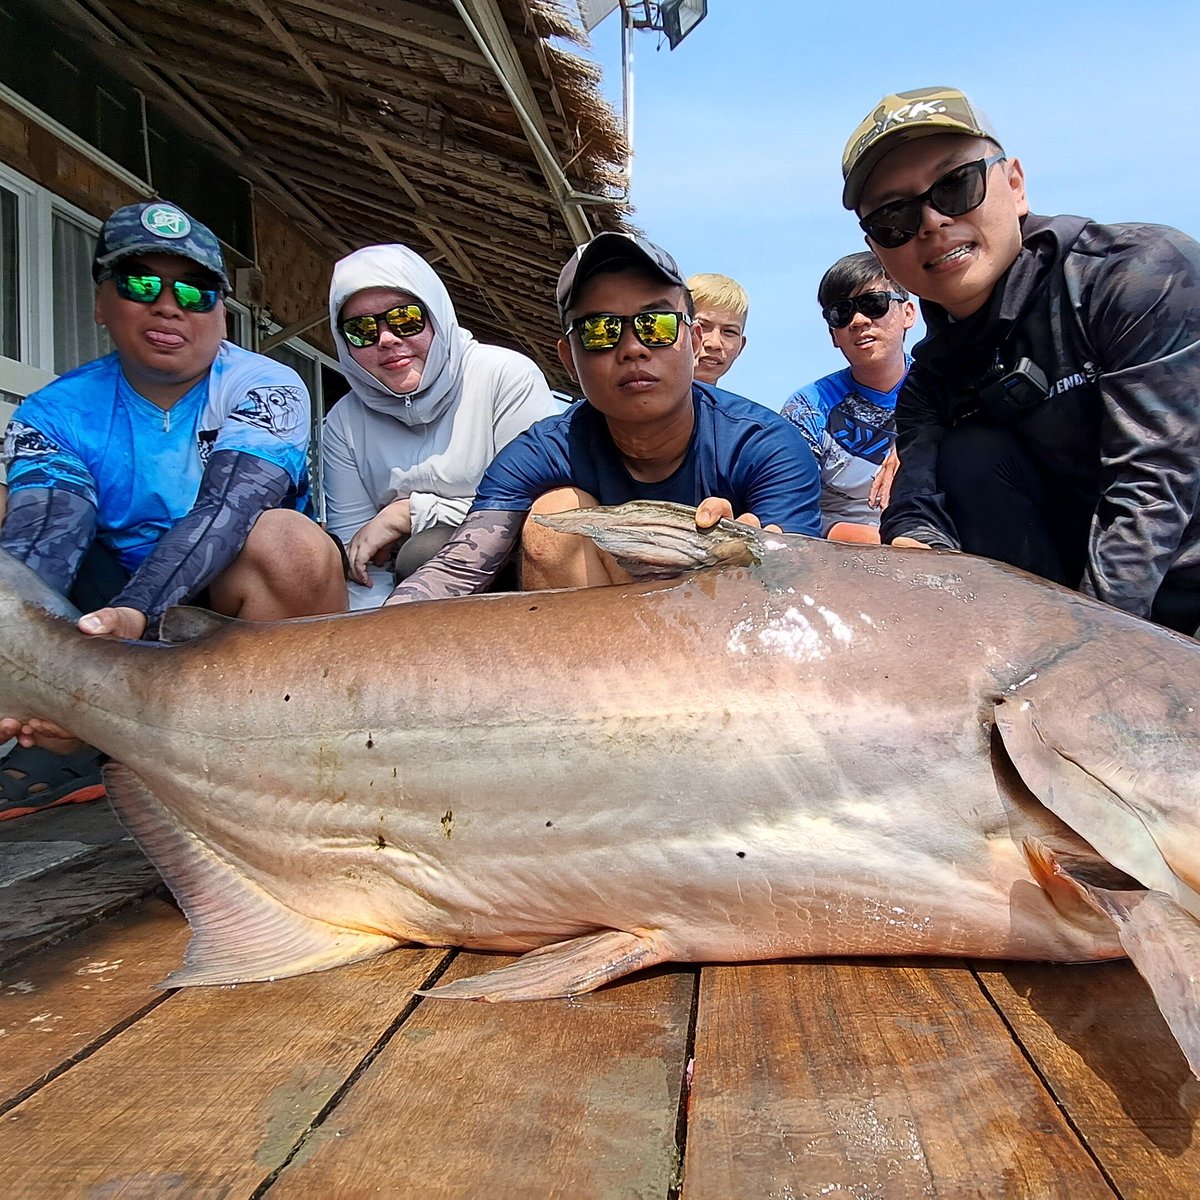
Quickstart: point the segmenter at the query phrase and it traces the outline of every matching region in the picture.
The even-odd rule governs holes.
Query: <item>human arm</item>
[[[346,549],[351,579],[367,587],[373,585],[367,570],[369,564],[382,565],[378,560],[392,549],[400,539],[409,536],[413,530],[409,499],[405,498],[389,503],[355,533]]]
[[[255,521],[266,509],[280,506],[294,485],[288,471],[251,453],[217,449],[212,455],[202,477],[197,499],[191,510],[162,537],[109,608],[90,615],[104,621],[111,610],[130,609],[143,615],[149,625],[156,621],[169,606],[197,593],[233,562],[241,550]],[[87,628],[84,632],[110,632]]]
[[[1081,290],[1080,321],[1095,353],[1103,415],[1100,430],[1101,488],[1090,536],[1082,590],[1117,607],[1146,617],[1164,577],[1181,552],[1181,542],[1200,505],[1200,421],[1197,417],[1197,396],[1200,391],[1200,311],[1194,299],[1200,286],[1200,246],[1176,230],[1134,225],[1098,263],[1093,280]]]
[[[883,509],[887,507],[890,501],[894,479],[899,467],[899,456],[894,444],[876,474],[872,483],[868,498],[868,502],[871,508]]]
[[[386,605],[467,595],[482,591],[490,584],[507,561],[519,539],[528,511],[481,509],[469,514],[452,537],[431,560],[407,577],[385,601]]]
[[[880,534],[882,542],[897,545],[915,545],[958,550],[961,546],[937,483],[937,464],[941,441],[947,429],[936,401],[938,381],[927,377],[918,364],[911,370],[901,390],[896,407],[898,470],[892,482],[890,498],[881,515]]]

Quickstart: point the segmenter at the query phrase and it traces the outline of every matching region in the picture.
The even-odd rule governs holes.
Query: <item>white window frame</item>
[[[17,195],[18,335],[21,355],[18,360],[0,356],[0,391],[23,397],[54,380],[53,281],[53,219],[59,215],[97,235],[103,224],[99,219],[0,162],[0,185]]]

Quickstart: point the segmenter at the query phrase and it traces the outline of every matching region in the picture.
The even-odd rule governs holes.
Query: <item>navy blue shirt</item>
[[[798,429],[772,411],[739,396],[702,383],[692,383],[695,427],[683,463],[666,479],[649,483],[635,479],[628,471],[612,439],[604,416],[588,402],[577,403],[560,415],[540,420],[502,449],[482,477],[472,510],[528,511],[538,497],[555,488],[573,486],[593,495],[600,505],[616,505],[632,500],[657,500],[696,505],[709,496],[729,499],[736,517],[749,513],[786,531],[820,537],[818,468],[808,443]]]

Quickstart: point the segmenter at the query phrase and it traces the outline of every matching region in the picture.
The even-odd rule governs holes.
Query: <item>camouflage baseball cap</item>
[[[561,323],[565,331],[567,324],[567,315],[581,286],[601,268],[621,264],[646,267],[673,285],[686,286],[684,278],[674,258],[660,247],[640,236],[619,232],[606,231],[599,234],[589,242],[577,248],[560,273],[556,289],[556,300]]]
[[[1003,149],[988,117],[960,90],[948,87],[926,87],[885,96],[858,127],[847,143],[842,157],[842,172],[844,180],[843,203],[847,209],[856,210],[864,186],[873,169],[886,154],[900,145],[924,136],[949,133],[988,138]]]
[[[93,278],[99,280],[101,274],[126,257],[140,253],[165,253],[187,258],[219,278],[226,292],[231,290],[219,241],[207,227],[192,218],[178,206],[167,200],[155,200],[122,207],[111,214],[100,233],[92,265]]]

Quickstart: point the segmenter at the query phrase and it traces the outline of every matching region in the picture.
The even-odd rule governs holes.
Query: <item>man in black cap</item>
[[[1021,163],[1006,152],[988,118],[959,90],[939,86],[885,96],[850,137],[843,156],[844,197],[889,277],[920,297],[929,336],[914,349],[915,362],[895,406],[900,466],[880,528],[884,542],[964,550],[1008,562],[1185,633],[1200,626],[1200,245],[1174,228],[1142,223],[1102,224],[1074,216],[1041,217],[1030,213]]]
[[[525,590],[611,583],[626,578],[617,566],[582,537],[556,534],[526,521],[528,514],[652,499],[698,505],[697,524],[706,528],[724,516],[817,536],[819,483],[814,459],[801,433],[771,410],[692,379],[699,335],[683,275],[671,255],[643,238],[606,231],[578,249],[559,274],[556,296],[563,334],[557,345],[560,359],[586,398],[560,415],[539,421],[501,450],[485,474],[468,518],[440,553],[393,592],[388,603],[460,595],[484,590],[522,540],[521,583]]]
[[[289,367],[226,342],[224,301],[230,287],[218,238],[177,206],[162,200],[126,206],[112,214],[102,230],[93,265],[97,323],[107,327],[115,352],[68,373],[26,399],[11,420],[5,439],[8,503],[0,533],[0,545],[85,612],[78,626],[87,634],[134,638],[155,634],[157,620],[169,605],[191,600],[228,615],[261,621],[343,610],[347,602],[339,548],[305,513],[311,401],[300,377]],[[0,776],[0,819],[102,793],[95,765],[39,754],[64,732],[43,722],[2,718],[0,740],[16,736],[22,744],[5,758]]]

